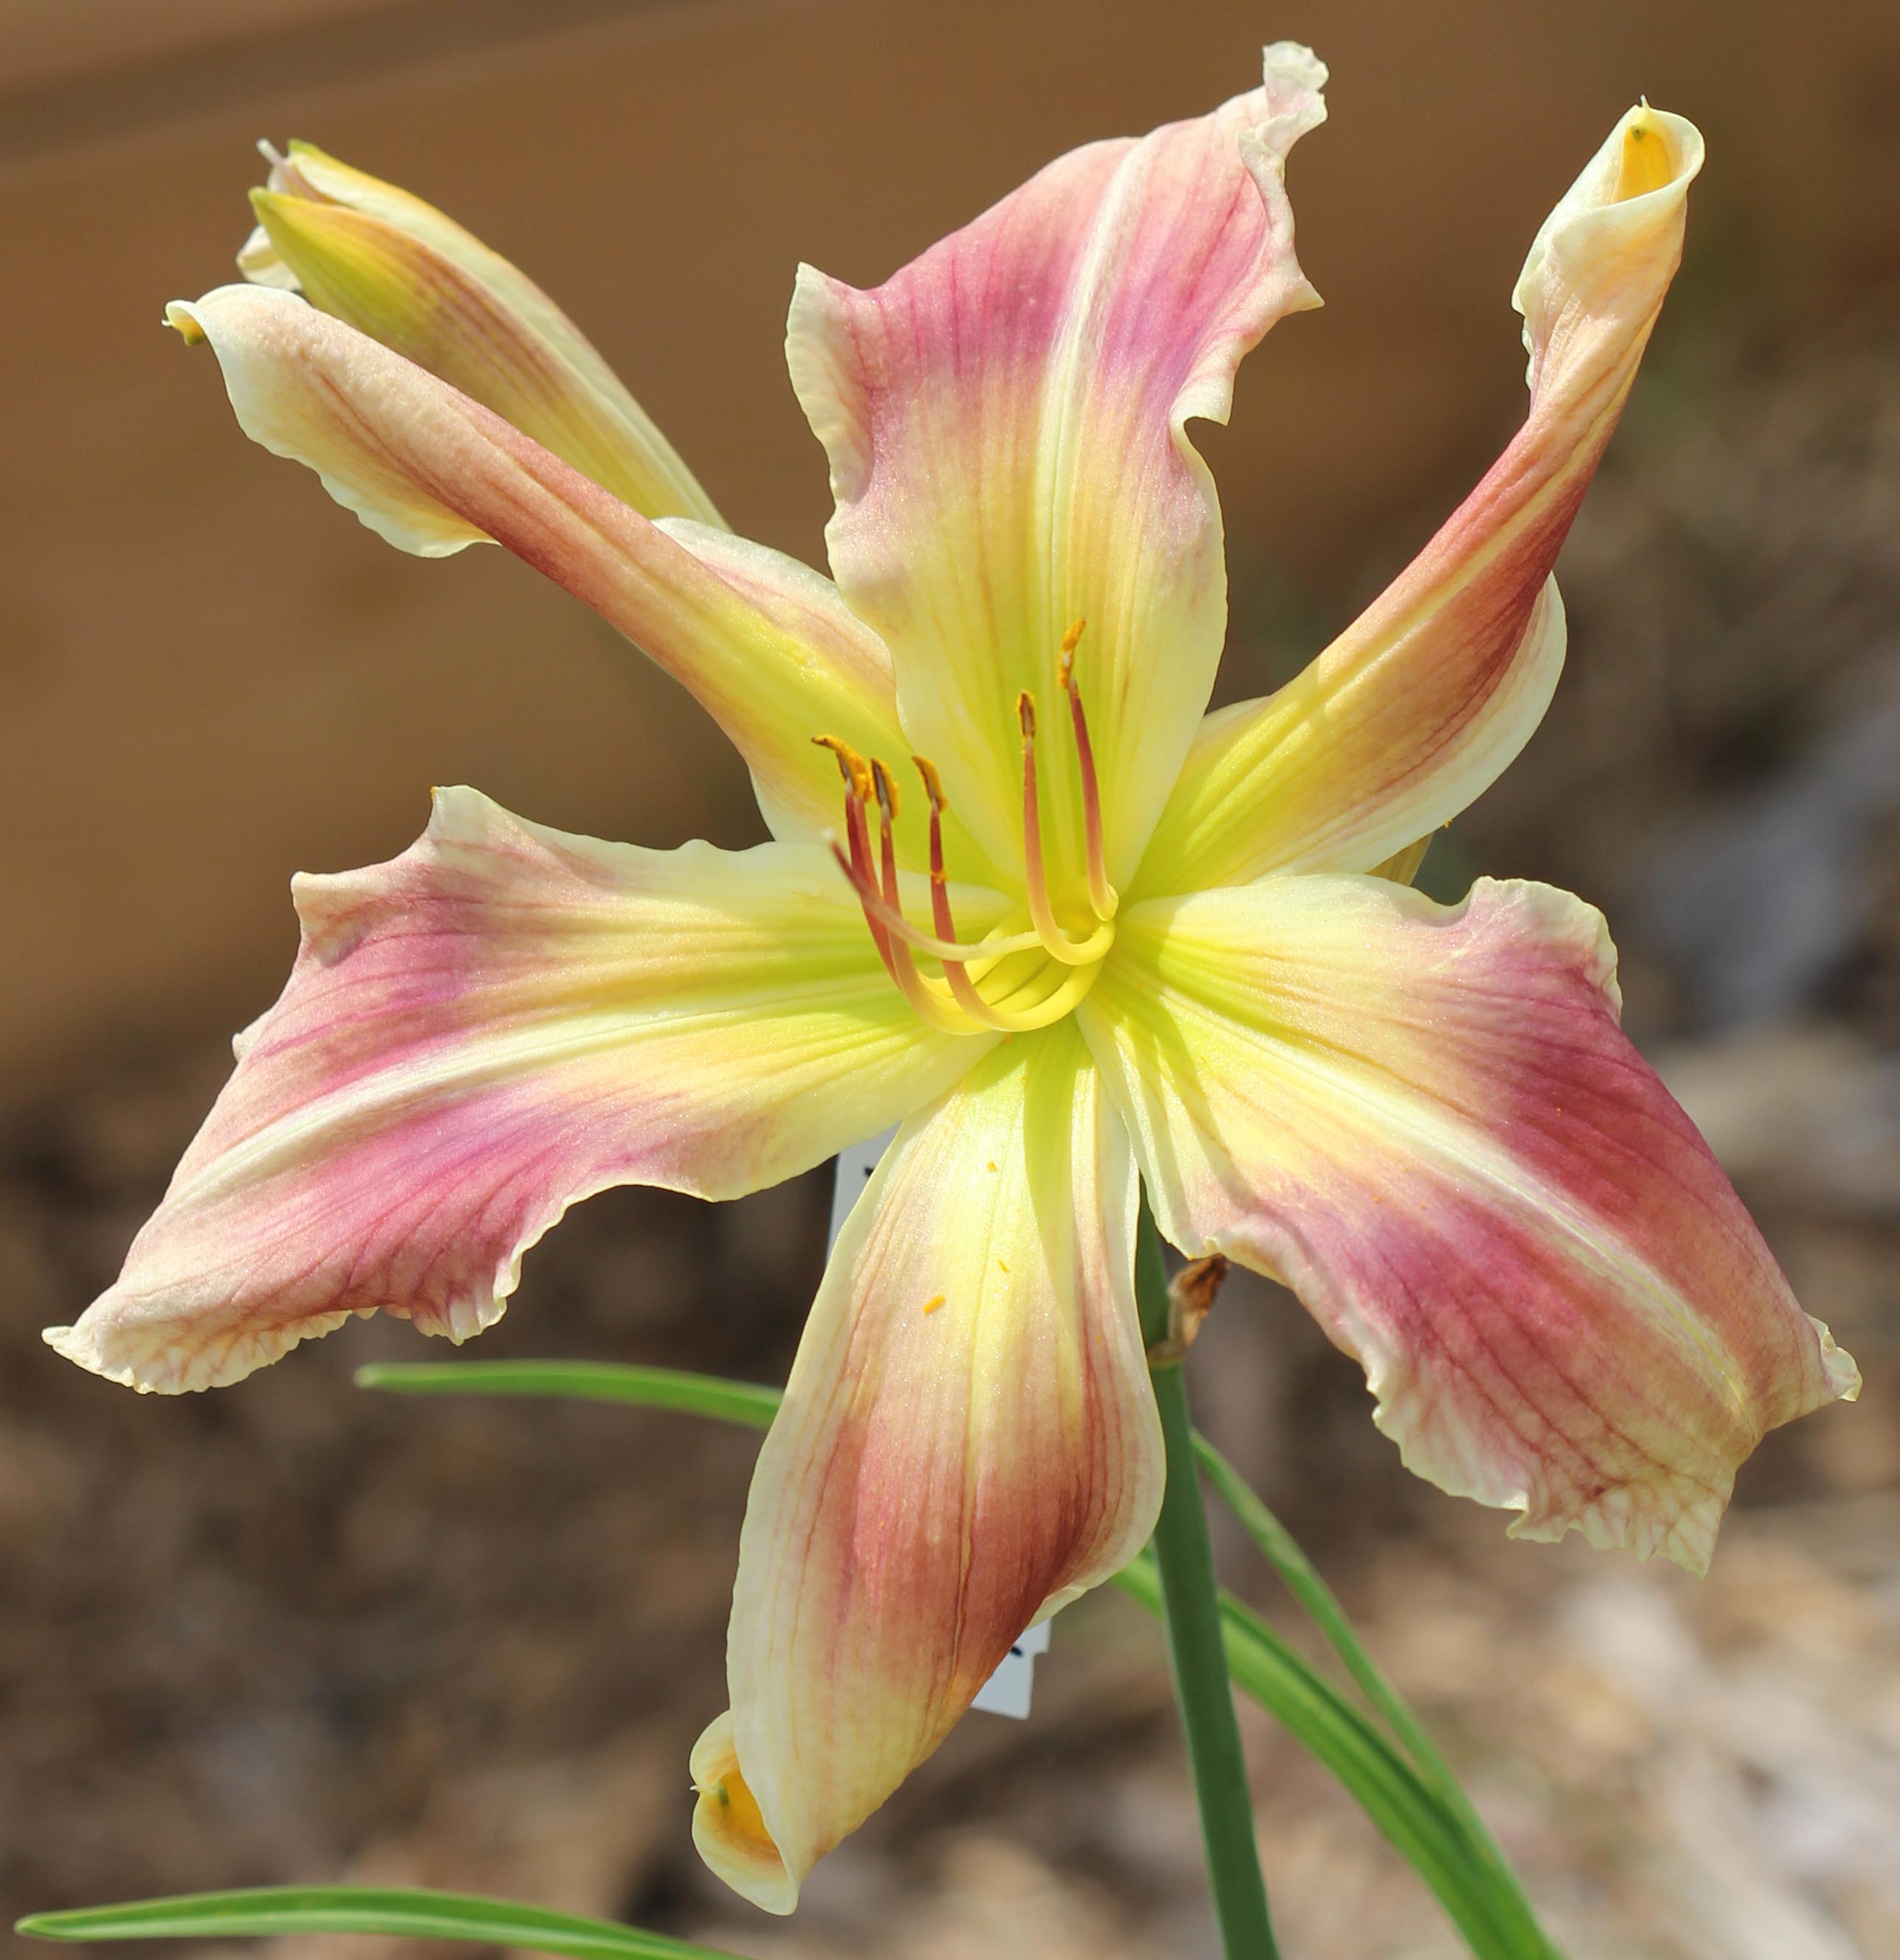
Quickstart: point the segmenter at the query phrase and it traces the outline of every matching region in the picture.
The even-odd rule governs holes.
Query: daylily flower
[[[164,1392],[230,1382],[352,1315],[385,1310],[459,1340],[499,1316],[525,1251],[574,1200],[634,1180],[723,1199],[792,1176],[896,1121],[903,1125],[836,1246],[751,1490],[729,1637],[730,1706],[694,1752],[697,1841],[715,1869],[766,1908],[789,1911],[805,1873],[936,1747],[1025,1625],[1126,1561],[1155,1520],[1161,1455],[1131,1286],[1139,1179],[1168,1239],[1282,1279],[1365,1370],[1380,1424],[1422,1476],[1518,1516],[1512,1530],[1705,1563],[1736,1466],[1767,1430],[1854,1388],[1853,1366],[1802,1312],[1708,1150],[1619,1029],[1612,947],[1594,909],[1545,885],[1484,880],[1449,908],[1409,888],[1419,844],[1492,782],[1538,724],[1565,650],[1552,564],[1622,403],[1679,257],[1697,131],[1645,106],[1624,116],[1537,235],[1514,295],[1530,352],[1529,416],[1495,467],[1400,579],[1296,680],[1267,699],[1204,714],[1226,624],[1220,512],[1187,422],[1225,419],[1237,362],[1281,314],[1317,303],[1295,259],[1285,159],[1323,114],[1319,62],[1288,45],[1268,50],[1264,85],[1198,119],[1076,151],[870,293],[801,270],[789,325],[792,379],[832,468],[831,582],[766,549],[678,517],[650,523],[588,471],[405,355],[475,390],[481,358],[446,320],[412,333],[433,275],[400,247],[431,232],[297,154],[295,167],[335,206],[264,207],[269,238],[316,301],[375,329],[396,352],[285,290],[226,287],[170,315],[216,351],[240,422],[401,548],[432,556],[492,539],[565,584],[685,682],[745,754],[773,842],[656,852],[540,829],[463,788],[439,794],[427,833],[390,864],[296,883],[304,943],[282,999],[238,1041],[238,1068],[113,1287],[54,1344],[102,1375]],[[352,296],[334,276],[340,211],[386,224]],[[459,243],[442,249],[492,295],[519,276]]]

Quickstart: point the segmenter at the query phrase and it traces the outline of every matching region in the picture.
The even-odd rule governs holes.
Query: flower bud
[[[374,338],[488,407],[650,518],[678,515],[720,523],[710,500],[669,444],[580,330],[526,275],[440,211],[401,189],[358,171],[307,144],[293,142],[288,158],[266,149],[272,166],[267,184],[251,192],[259,224],[238,256],[239,269],[253,283],[299,291],[316,307]]]

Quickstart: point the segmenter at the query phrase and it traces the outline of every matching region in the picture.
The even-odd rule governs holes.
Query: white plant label
[[[1030,1714],[1034,1659],[1050,1647],[1050,1624],[1046,1620],[1025,1631],[974,1698],[973,1708],[1021,1720]],[[837,1157],[828,1249],[834,1246],[845,1221],[896,1134],[895,1128],[840,1153]]]

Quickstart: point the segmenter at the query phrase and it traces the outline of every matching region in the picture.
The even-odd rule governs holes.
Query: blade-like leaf
[[[1501,1913],[1533,1953],[1555,1952],[1505,1859],[1458,1780],[1410,1707],[1362,1644],[1336,1596],[1284,1525],[1214,1446],[1197,1434],[1194,1445],[1199,1465],[1259,1549],[1335,1651],[1353,1681],[1411,1758],[1419,1777],[1457,1818],[1472,1852],[1489,1870]]]
[[[1561,1960],[1502,1860],[1462,1798],[1454,1804],[1271,1627],[1231,1595],[1222,1594],[1224,1637],[1231,1677],[1238,1688],[1281,1722],[1333,1774],[1433,1891],[1479,1960]],[[567,1395],[681,1409],[761,1427],[768,1425],[781,1398],[774,1389],[671,1370],[579,1362],[446,1363],[364,1367],[356,1376],[360,1385],[416,1393]],[[1320,1596],[1331,1602],[1333,1624],[1315,1614],[1329,1640],[1342,1628],[1364,1666],[1384,1682],[1352,1635],[1342,1611],[1276,1519],[1276,1570],[1301,1572],[1303,1584],[1293,1589],[1308,1610]],[[1114,1582],[1153,1614],[1161,1612],[1158,1582],[1151,1556],[1144,1553]],[[1201,1462],[1225,1462],[1201,1443]]]
[[[696,1414],[760,1428],[769,1427],[781,1397],[774,1388],[669,1369],[576,1361],[470,1361],[435,1363],[364,1365],[355,1372],[358,1386],[411,1395],[480,1395],[514,1397],[550,1397],[628,1403]]]
[[[1552,1960],[1555,1950],[1532,1920],[1527,1925],[1510,1910],[1514,1901],[1500,1895],[1494,1876],[1476,1856],[1461,1822],[1391,1744],[1267,1623],[1229,1592],[1221,1595],[1224,1643],[1234,1685],[1274,1717],[1336,1777],[1374,1825],[1425,1882],[1480,1960]],[[1145,1552],[1115,1578],[1117,1587],[1158,1616],[1161,1605],[1158,1577],[1150,1554]]]
[[[59,1941],[235,1937],[324,1933],[375,1934],[485,1943],[585,1960],[736,1960],[736,1956],[633,1927],[561,1914],[512,1901],[446,1892],[347,1886],[277,1887],[201,1894],[31,1916],[17,1922],[16,1930],[27,1937]]]

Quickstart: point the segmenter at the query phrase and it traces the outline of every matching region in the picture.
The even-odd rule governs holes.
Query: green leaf
[[[1508,1862],[1456,1777],[1409,1707],[1362,1644],[1337,1598],[1283,1524],[1214,1446],[1197,1434],[1193,1447],[1200,1466],[1263,1554],[1327,1640],[1356,1685],[1411,1758],[1421,1780],[1437,1795],[1459,1828],[1468,1855],[1484,1866],[1494,1892],[1493,1910],[1523,1944],[1517,1950],[1541,1955],[1556,1953]]]
[[[1546,1960],[1554,1951],[1536,1929],[1513,1926],[1501,1912],[1494,1885],[1476,1860],[1459,1822],[1368,1720],[1344,1700],[1284,1638],[1231,1593],[1222,1592],[1224,1644],[1234,1685],[1272,1714],[1335,1776],[1375,1825],[1430,1887],[1479,1960]],[[1162,1608],[1159,1580],[1151,1554],[1144,1552],[1112,1582],[1157,1615]]]
[[[367,1365],[355,1371],[357,1386],[410,1395],[478,1395],[516,1397],[552,1397],[639,1405],[699,1414],[760,1428],[769,1427],[782,1397],[777,1389],[678,1370],[580,1361],[457,1362],[434,1363]]]
[[[487,1943],[586,1960],[736,1960],[736,1956],[636,1928],[562,1914],[507,1901],[440,1892],[346,1886],[268,1888],[200,1894],[32,1916],[17,1921],[15,1930],[28,1937],[58,1941],[179,1938],[224,1938],[321,1933],[375,1934]]]

